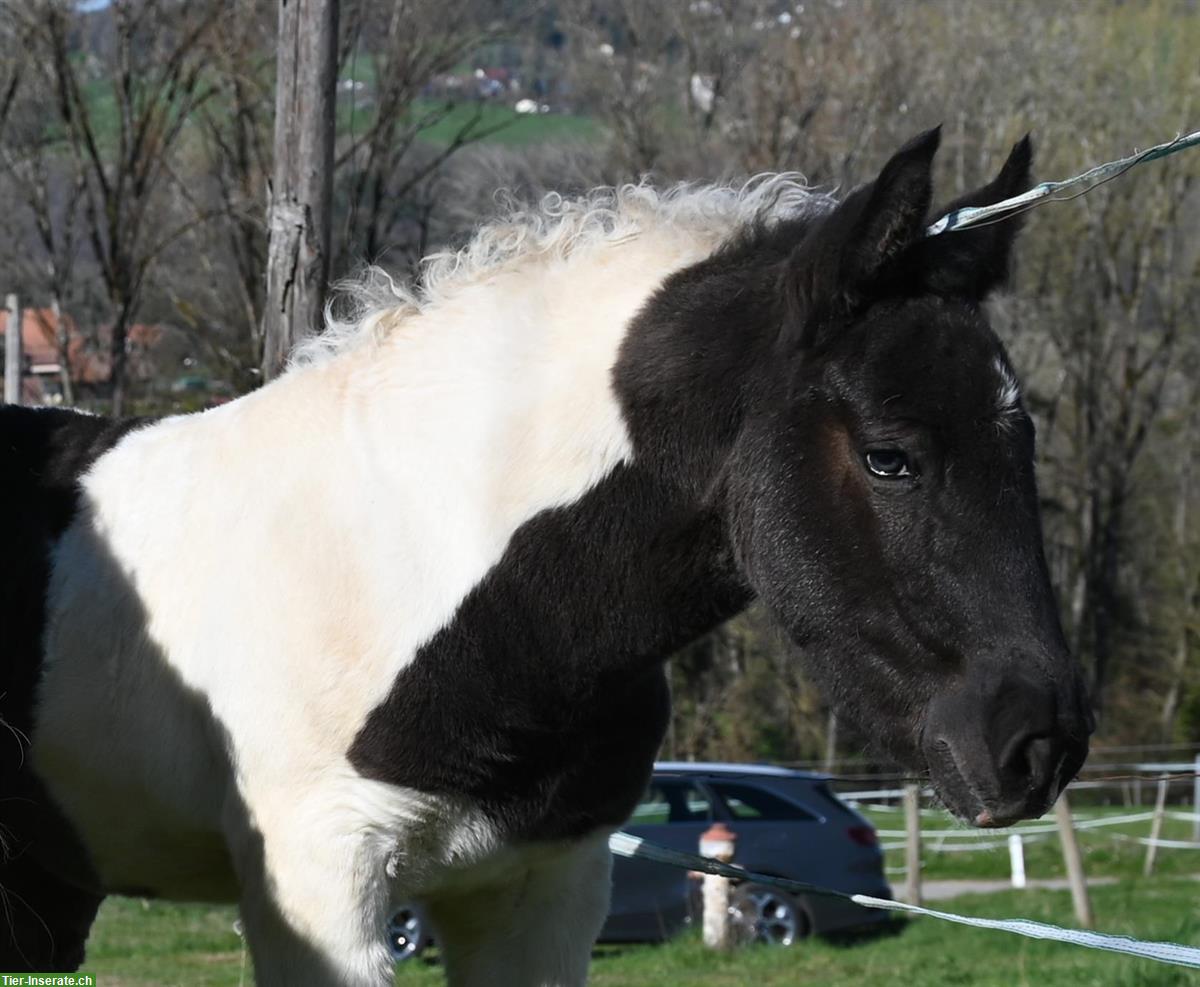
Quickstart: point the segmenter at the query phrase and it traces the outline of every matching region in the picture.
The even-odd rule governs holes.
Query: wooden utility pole
[[[1080,852],[1074,828],[1066,791],[1064,790],[1060,795],[1055,807],[1055,813],[1072,895],[1076,919],[1081,928],[1092,928],[1094,923],[1093,915]]]
[[[21,404],[21,387],[23,358],[21,312],[16,294],[9,294],[6,299],[7,317],[5,346],[4,401],[11,404]]]
[[[919,785],[913,783],[905,784],[903,801],[905,810],[906,838],[905,863],[906,871],[906,888],[905,899],[909,904],[920,905],[922,897],[921,884],[920,790]]]
[[[331,217],[339,0],[280,0],[274,150],[274,169],[268,217],[269,235],[266,302],[262,326],[262,373],[267,381],[280,373],[294,344],[321,326],[330,261]]]

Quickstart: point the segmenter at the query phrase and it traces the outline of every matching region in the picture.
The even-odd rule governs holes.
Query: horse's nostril
[[[1039,788],[1054,776],[1062,755],[1059,745],[1049,736],[1037,734],[1026,734],[1011,741],[1000,761],[1000,770],[1011,778],[1019,778],[1027,781],[1031,789]]]

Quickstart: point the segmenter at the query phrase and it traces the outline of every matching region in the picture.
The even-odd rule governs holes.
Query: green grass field
[[[491,143],[519,146],[558,141],[585,140],[597,137],[601,131],[599,125],[591,118],[563,113],[531,114],[525,115],[517,114],[506,106],[492,103],[476,104],[465,101],[420,132],[421,139],[431,144],[448,144],[465,124],[479,114],[479,122],[475,127],[477,132],[490,132],[484,140]],[[419,113],[428,113],[433,104],[421,100],[416,108]],[[343,128],[349,129],[348,124],[343,117]]]
[[[998,932],[962,928],[928,919],[917,919],[897,935],[847,944],[811,940],[791,949],[749,948],[727,956],[712,955],[690,935],[663,946],[599,947],[594,956],[591,982],[598,987],[726,987],[819,984],[823,987],[860,987],[871,979],[913,987],[1015,987],[1171,987],[1200,984],[1200,973],[1063,945],[1028,940]],[[234,986],[254,983],[232,926],[233,910],[115,900],[105,904],[92,939],[87,969],[97,974],[100,987]],[[1198,884],[1188,878],[1159,878],[1092,889],[1098,925],[1106,931],[1200,945],[1200,924],[1195,907]],[[996,917],[1024,917],[1070,924],[1070,901],[1067,892],[1011,892],[956,898],[953,908],[960,913]],[[400,968],[395,982],[402,987],[433,987],[444,982],[435,956]]]
[[[428,144],[444,146],[454,140],[466,124],[472,123],[473,133],[485,134],[481,142],[514,146],[525,146],[551,142],[596,139],[601,133],[600,123],[589,117],[560,112],[522,115],[514,112],[506,102],[476,102],[467,98],[443,112],[437,101],[422,98],[415,101],[411,109],[414,119],[430,121],[419,132],[419,140]],[[93,126],[101,144],[107,148],[115,144],[119,130],[118,108],[111,84],[102,79],[86,83],[85,94]],[[364,132],[372,123],[376,111],[368,101],[356,107],[343,97],[337,104],[337,132],[343,138]],[[50,137],[62,138],[61,128],[51,121],[47,123]],[[220,106],[212,106],[212,111],[222,113]]]
[[[714,956],[691,935],[662,946],[598,947],[594,957],[591,982],[599,987],[720,987],[819,984],[823,987],[860,987],[870,979],[912,987],[1013,987],[1169,987],[1200,984],[1200,973],[1058,944],[1032,941],[1004,933],[970,929],[923,918],[906,923],[902,934],[849,943],[810,941],[792,949],[749,948],[728,956]],[[234,909],[112,899],[104,905],[89,945],[88,970],[97,974],[102,987],[234,987],[254,981],[233,926]],[[1081,837],[1089,875],[1115,877],[1119,883],[1091,889],[1099,930],[1200,946],[1200,914],[1195,905],[1200,888],[1192,873],[1200,871],[1200,851],[1161,850],[1157,875],[1147,880],[1140,876],[1144,848],[1094,831]],[[941,906],[960,913],[993,917],[1025,917],[1067,926],[1074,924],[1068,892],[1028,890],[959,897]],[[1007,877],[1007,850],[948,854],[925,853],[924,872],[927,879]],[[1030,879],[1062,875],[1057,840],[1029,845],[1026,862]],[[403,987],[432,987],[443,982],[435,951],[428,959],[400,967],[395,982]],[[1164,838],[1188,838],[1188,824],[1168,820]],[[899,813],[872,813],[880,828],[899,828]],[[1119,826],[1127,835],[1146,835],[1148,822]],[[936,817],[925,817],[926,829],[947,825]],[[1080,813],[1114,815],[1130,810],[1084,810]],[[892,854],[888,864],[899,863],[899,854]]]

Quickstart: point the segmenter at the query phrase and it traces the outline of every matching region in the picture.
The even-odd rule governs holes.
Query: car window
[[[630,819],[630,823],[651,825],[666,823],[669,817],[670,807],[662,790],[657,784],[651,784],[643,797],[634,810]]]
[[[656,824],[706,821],[712,819],[712,808],[710,799],[703,789],[687,782],[653,781],[631,816],[630,823],[651,825]]]
[[[714,782],[711,786],[724,802],[731,816],[739,820],[783,820],[800,821],[815,820],[815,816],[801,808],[769,792],[754,786],[734,783]]]
[[[841,801],[830,789],[827,784],[821,783],[813,785],[813,791],[817,793],[823,800],[825,804],[832,807],[838,814],[860,821],[851,808]]]

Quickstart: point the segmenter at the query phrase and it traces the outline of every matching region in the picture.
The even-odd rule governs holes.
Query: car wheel
[[[422,917],[419,912],[411,908],[403,908],[395,913],[389,921],[387,931],[388,944],[394,960],[401,961],[412,959],[422,952],[428,942],[428,934]]]
[[[806,914],[792,897],[783,892],[764,885],[749,884],[734,888],[730,905],[730,911],[736,935],[742,942],[758,942],[774,945],[789,946],[808,935],[809,922]]]

